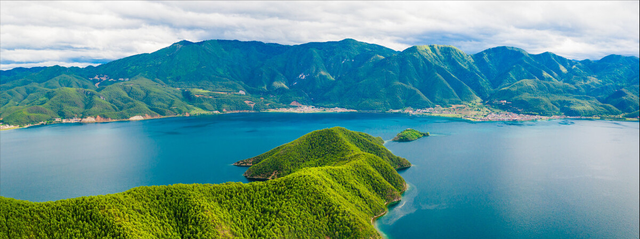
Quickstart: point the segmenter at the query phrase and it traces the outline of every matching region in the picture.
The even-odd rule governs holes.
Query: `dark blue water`
[[[402,201],[376,222],[376,226],[390,238],[639,238],[639,124],[635,122],[585,121],[552,121],[511,124],[497,122],[476,123],[440,118],[382,114],[234,114],[225,115],[95,124],[62,124],[0,132],[0,195],[29,201],[44,201],[83,196],[121,192],[137,186],[183,183],[219,183],[231,181],[248,182],[241,176],[245,169],[232,166],[233,162],[257,155],[316,129],[338,126],[390,139],[398,132],[409,127],[431,132],[432,136],[408,143],[387,142],[386,146],[396,154],[410,160],[415,166],[401,173],[410,186]]]

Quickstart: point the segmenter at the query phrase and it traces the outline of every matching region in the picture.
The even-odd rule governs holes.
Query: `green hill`
[[[251,166],[244,174],[247,178],[261,180],[279,178],[309,167],[345,165],[354,159],[354,155],[367,154],[371,154],[377,156],[396,169],[406,168],[412,165],[405,159],[394,155],[383,146],[384,141],[380,138],[376,138],[364,133],[350,131],[344,128],[337,127],[334,128],[316,131],[303,136],[295,141],[285,144],[258,156],[237,162],[233,165],[242,166]]]
[[[122,193],[37,203],[0,197],[0,238],[381,238],[371,223],[373,218],[385,212],[387,204],[400,200],[401,194],[405,189],[405,182],[394,168],[410,166],[409,162],[392,154],[382,146],[380,140],[369,135],[340,128],[333,128],[313,132],[259,156],[261,161],[248,169],[252,171],[267,162],[273,170],[289,170],[272,180],[248,183],[202,184],[137,187]],[[311,160],[301,164],[291,156],[300,156]],[[330,151],[320,156],[322,150]],[[317,147],[307,151],[308,147]]]
[[[431,135],[429,133],[429,132],[424,133],[422,132],[416,131],[418,130],[408,128],[397,134],[392,140],[392,141],[405,142],[413,141],[423,137]]]
[[[637,111],[637,98],[640,94],[639,61],[637,57],[610,55],[599,60],[574,61],[548,52],[540,54],[530,54],[521,49],[510,47],[496,47],[471,55],[467,54],[452,46],[434,45],[411,47],[399,52],[377,45],[346,39],[341,41],[310,43],[292,46],[266,43],[217,40],[198,42],[181,41],[155,52],[127,57],[94,67],[78,68],[53,67],[19,68],[0,72],[0,117],[4,123],[20,125],[58,118],[98,116],[120,120],[135,115],[166,116],[192,113],[255,110],[284,107],[295,101],[307,105],[350,108],[360,110],[386,111],[390,109],[421,108],[480,102],[507,110],[547,115],[556,114],[589,116],[594,115],[622,115]],[[62,88],[69,88],[81,93],[72,93]],[[495,104],[503,100],[512,104]]]

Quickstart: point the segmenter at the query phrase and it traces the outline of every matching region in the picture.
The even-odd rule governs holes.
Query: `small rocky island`
[[[418,131],[414,129],[408,128],[397,134],[392,140],[392,141],[403,142],[407,142],[416,140],[423,137],[431,135],[429,133],[429,132],[424,133]]]

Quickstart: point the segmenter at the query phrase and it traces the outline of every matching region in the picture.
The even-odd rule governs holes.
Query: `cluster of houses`
[[[91,123],[96,122],[96,118],[92,117],[81,118],[76,117],[69,119],[65,119],[57,118],[54,120],[55,122],[70,123],[79,123],[77,122],[86,123]]]
[[[502,112],[498,113],[491,113],[484,117],[474,119],[476,120],[483,121],[526,121],[537,120],[558,119],[563,117],[561,116],[554,116],[550,117],[546,116],[530,115],[519,114],[508,112]]]
[[[20,126],[12,125],[4,124],[0,123],[0,130],[10,129],[19,127]]]
[[[89,79],[89,80],[96,81],[129,81],[129,78],[125,78],[113,79],[108,77],[110,76],[106,75],[97,75]]]
[[[99,87],[99,84],[104,81],[129,81],[129,78],[125,78],[113,79],[108,77],[110,76],[106,75],[97,75],[88,79],[97,83],[94,84],[96,85],[94,86]]]
[[[336,107],[332,108],[328,108],[311,106],[303,105],[296,101],[294,101],[289,104],[296,107],[288,108],[269,109],[268,111],[273,112],[281,112],[304,113],[315,113],[324,112],[330,113],[353,112],[358,112],[355,110],[349,109]]]
[[[486,115],[480,112],[476,111],[476,113],[471,109],[464,105],[453,105],[452,107],[444,108],[437,106],[433,108],[418,109],[414,110],[410,108],[399,110],[389,110],[390,113],[399,113],[435,115],[457,115],[463,118],[479,121],[520,121],[543,120],[564,118],[564,116],[550,116],[529,115],[506,112],[493,112]],[[499,103],[508,104],[511,102],[501,101]]]

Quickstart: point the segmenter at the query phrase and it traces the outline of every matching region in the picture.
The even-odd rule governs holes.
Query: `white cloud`
[[[39,64],[85,64],[117,59],[130,55],[154,51],[183,39],[194,41],[213,39],[253,40],[286,44],[295,44],[351,38],[400,50],[412,45],[439,44],[453,45],[468,53],[473,53],[492,47],[506,45],[519,47],[532,53],[551,52],[574,59],[598,59],[608,54],[639,55],[639,2],[310,2],[126,2],[28,2],[2,1],[1,6],[0,33],[2,69]]]

